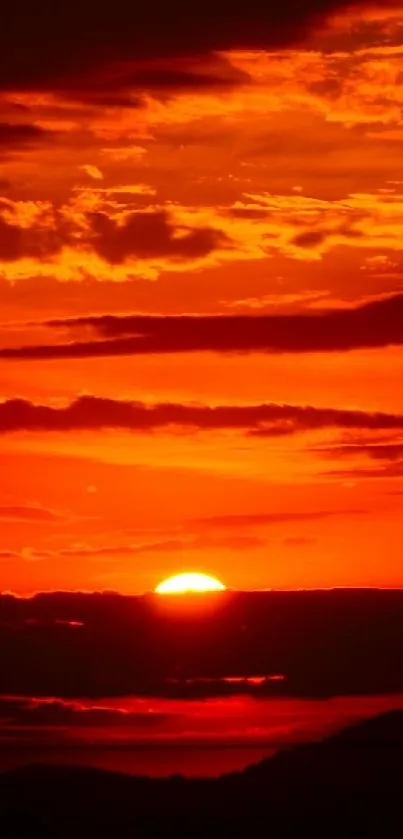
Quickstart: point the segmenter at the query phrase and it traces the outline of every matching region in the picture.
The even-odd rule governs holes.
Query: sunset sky
[[[117,0],[106,12],[92,0],[61,9],[25,1],[8,8],[0,42],[0,589],[20,594],[57,589],[148,591],[169,575],[192,570],[214,575],[231,588],[305,588],[343,586],[403,586],[403,254],[403,10],[399,2],[250,1],[238,12],[225,0],[191,4],[183,14],[176,0],[160,14],[154,1],[139,12]]]

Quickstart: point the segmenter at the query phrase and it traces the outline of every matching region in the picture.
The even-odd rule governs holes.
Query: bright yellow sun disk
[[[155,593],[160,594],[174,594],[197,593],[221,591],[225,590],[225,586],[217,579],[209,575],[198,573],[184,573],[169,578],[159,584],[155,589]]]

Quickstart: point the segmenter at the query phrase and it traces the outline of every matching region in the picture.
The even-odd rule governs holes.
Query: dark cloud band
[[[169,3],[151,2],[140,4],[116,0],[112,12],[109,6],[92,0],[55,5],[45,1],[22,0],[19,4],[7,3],[2,13],[2,31],[8,35],[3,38],[0,62],[0,87],[7,90],[48,89],[61,91],[80,90],[87,95],[92,90],[102,90],[111,80],[110,68],[120,66],[126,61],[151,59],[169,56],[193,56],[234,48],[267,48],[287,46],[302,40],[310,29],[331,13],[357,4],[360,0],[284,0],[281,4],[273,0],[252,0],[247,4],[234,4],[228,0],[206,0],[202,3],[184,4],[175,0]]]
[[[389,298],[368,303],[351,310],[341,309],[283,315],[237,316],[98,316],[51,321],[46,325],[56,330],[69,330],[77,337],[77,330],[94,337],[89,340],[72,340],[68,343],[0,349],[0,359],[55,359],[154,354],[206,352],[227,353],[289,353],[345,351],[363,348],[373,348],[403,344],[403,294],[397,294]]]
[[[330,427],[346,429],[378,430],[382,429],[403,430],[403,416],[398,414],[377,413],[265,403],[259,405],[243,406],[235,405],[215,406],[172,403],[149,405],[144,403],[114,400],[91,396],[84,396],[62,408],[45,405],[38,405],[26,400],[12,399],[0,403],[0,434],[21,431],[46,432],[68,432],[76,430],[93,430],[109,428],[116,428],[140,432],[150,432],[154,430],[181,427],[196,431],[227,429],[236,429],[258,436],[277,436]]]

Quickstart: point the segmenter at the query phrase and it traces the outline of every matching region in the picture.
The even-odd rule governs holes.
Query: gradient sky
[[[397,2],[249,2],[239,14],[225,2],[206,2],[181,16],[177,1],[158,16],[151,1],[143,11],[128,10],[117,0],[113,20],[92,0],[59,11],[25,2],[5,12],[7,36],[0,60],[0,587],[18,593],[57,589],[113,589],[128,593],[149,590],[170,574],[191,570],[211,573],[236,589],[348,586],[402,586],[403,418],[403,115],[403,13]]]

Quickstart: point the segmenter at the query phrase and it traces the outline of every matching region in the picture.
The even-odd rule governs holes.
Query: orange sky
[[[12,64],[0,63],[0,459],[0,588],[18,593],[58,589],[116,589],[126,593],[149,590],[168,575],[185,571],[209,572],[233,588],[403,586],[401,509],[403,498],[403,263],[402,256],[403,208],[403,14],[396,3],[324,3],[333,13],[300,23],[276,41],[241,43],[240,35],[203,47],[138,54],[121,40],[121,53],[100,65],[80,62],[59,77],[53,56],[19,77]]]

